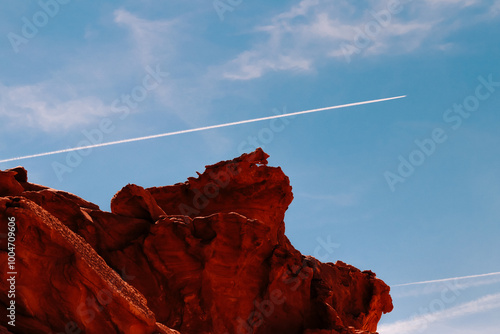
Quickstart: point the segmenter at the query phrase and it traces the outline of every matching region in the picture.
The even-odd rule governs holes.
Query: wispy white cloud
[[[311,61],[306,59],[283,54],[273,55],[268,53],[267,55],[259,51],[250,51],[240,54],[235,60],[231,62],[230,67],[224,74],[225,78],[231,79],[244,80],[252,79],[260,77],[265,73],[270,71],[287,70],[306,70],[310,69]]]
[[[500,15],[500,0],[495,0],[490,9],[489,12],[490,17],[494,18]]]
[[[173,33],[180,31],[175,28],[176,20],[151,20],[143,19],[119,8],[113,13],[114,23],[125,28],[129,33],[129,39],[118,36],[116,42],[104,45],[103,50],[97,49],[88,54],[88,50],[83,50],[84,56],[76,52],[72,58],[60,58],[60,66],[46,73],[47,79],[41,80],[36,79],[20,85],[8,85],[0,83],[0,118],[4,123],[20,128],[38,129],[45,132],[58,133],[96,123],[104,117],[115,114],[111,105],[113,100],[124,94],[130,94],[131,88],[142,83],[142,79],[147,73],[145,69],[148,66],[155,68],[162,63],[168,61],[175,52],[173,45]],[[84,31],[85,39],[92,39],[98,36],[98,30],[89,24]],[[164,94],[170,86],[168,81],[164,80],[160,87]],[[159,89],[154,91],[155,95],[159,93]],[[161,66],[162,71],[169,71]],[[117,85],[125,88],[116,89]]]
[[[132,41],[134,45],[132,49],[136,54],[137,58],[142,62],[143,67],[160,61],[165,62],[165,58],[169,58],[176,53],[176,49],[174,45],[179,36],[177,35],[179,31],[176,27],[178,21],[174,19],[170,20],[149,20],[141,18],[128,11],[123,9],[119,9],[114,12],[114,20],[117,24],[125,27],[130,30]]]
[[[200,127],[213,124],[210,111],[212,101],[226,93],[218,87],[218,76],[212,71],[186,60],[187,55],[194,52],[199,53],[201,44],[208,46],[208,42],[197,37],[192,30],[199,29],[194,14],[184,15],[169,19],[159,19],[153,20],[142,17],[138,14],[124,9],[114,11],[114,23],[126,29],[129,33],[129,46],[126,51],[133,61],[142,63],[142,67],[153,64],[160,64],[163,70],[170,73],[169,77],[155,90],[156,107],[163,113],[173,115],[184,123],[186,128]],[[204,142],[215,152],[228,150],[233,145],[228,139],[218,133],[208,132],[201,135],[205,138]],[[172,132],[180,128],[171,128]]]
[[[381,334],[409,334],[420,333],[427,328],[430,324],[463,317],[470,315],[481,313],[500,308],[500,294],[491,294],[469,302],[465,303],[446,309],[431,313],[418,315],[406,320],[398,321],[391,324],[384,324],[378,327],[378,332]]]
[[[94,96],[75,96],[71,89],[65,85],[61,84],[54,80],[44,82],[35,84],[9,87],[0,84],[0,95],[2,98],[2,107],[0,110],[0,115],[6,123],[22,128],[28,127],[39,129],[46,132],[60,131],[65,131],[77,125],[85,125],[90,123],[111,113],[111,109],[107,106],[98,98]]]
[[[202,87],[212,92],[210,83],[200,83],[201,73],[198,77],[190,70],[180,74],[172,74],[171,71],[178,71],[179,65],[183,64],[181,55],[186,51],[185,42],[193,37],[181,32],[188,29],[181,18],[154,20],[143,18],[136,14],[123,9],[114,11],[114,21],[119,26],[125,27],[130,32],[130,46],[126,52],[136,55],[132,59],[141,62],[143,67],[153,64],[160,64],[164,71],[171,73],[168,79],[156,90],[159,103],[190,125],[193,117],[184,111],[188,110],[193,111],[200,109],[195,106],[202,95]],[[206,100],[198,104],[206,106]]]
[[[207,41],[200,39],[192,31],[200,28],[193,21],[193,15],[183,15],[170,19],[153,20],[142,17],[136,13],[122,9],[114,11],[114,21],[118,26],[126,28],[129,33],[129,38],[130,45],[125,52],[135,55],[131,59],[141,62],[143,66],[160,63],[163,70],[170,73],[169,77],[155,90],[155,101],[162,112],[174,115],[189,127],[199,127],[213,124],[210,111],[212,101],[226,94],[219,86],[218,82],[220,75],[212,70],[185,60],[186,55],[193,52],[200,53],[200,45],[210,45]],[[205,138],[205,142],[213,151],[225,150],[233,146],[231,142],[219,134],[211,132],[202,134]]]
[[[462,8],[468,7],[474,5],[481,2],[479,1],[481,0],[426,0],[424,1],[427,7],[428,6],[436,7],[445,6],[450,6]]]
[[[402,13],[389,14],[387,1],[379,0],[370,1],[369,7],[363,11],[347,1],[332,2],[325,0],[303,0],[288,10],[270,19],[268,23],[257,26],[254,32],[261,38],[251,48],[241,53],[223,67],[223,77],[233,80],[246,80],[258,78],[269,72],[278,71],[309,71],[314,69],[316,63],[325,59],[334,58],[350,60],[352,56],[407,53],[420,48],[427,39],[432,39],[431,48],[443,50],[443,40],[448,34],[462,26],[458,13],[465,8],[478,4],[479,0],[428,0],[424,2],[408,1],[401,1]],[[499,6],[497,4],[484,9],[484,13]],[[390,15],[384,17],[376,14],[383,12]]]

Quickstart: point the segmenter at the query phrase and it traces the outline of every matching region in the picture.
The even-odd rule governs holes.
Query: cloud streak
[[[454,281],[467,279],[480,278],[492,276],[500,276],[500,272],[495,272],[491,273],[475,275],[465,276],[450,278],[434,280],[415,282],[407,283],[403,284],[393,285],[393,287],[398,287],[416,285],[421,285],[434,283],[438,283]]]
[[[465,303],[451,308],[435,312],[416,316],[406,320],[400,321],[390,324],[384,324],[378,327],[378,331],[382,334],[408,334],[419,333],[426,329],[429,324],[441,321],[453,319],[484,312],[500,308],[500,294],[491,294],[469,302]]]
[[[72,148],[48,152],[13,158],[0,160],[1,163],[40,157],[88,149],[107,146],[122,144],[159,138],[195,132],[244,124],[274,119],[294,116],[312,113],[329,110],[344,108],[387,101],[404,98],[406,95],[399,96],[374,100],[365,101],[346,104],[297,112],[253,119],[227,123],[191,129],[153,135],[116,141]]]
[[[500,283],[500,272],[494,272],[485,274],[464,276],[458,277],[434,280],[408,283],[395,285],[392,285],[393,291],[391,294],[393,298],[416,297],[446,291],[450,289],[454,291],[461,291],[470,288]]]
[[[119,25],[129,29],[135,48],[133,49],[137,56],[141,61],[143,66],[162,61],[165,62],[165,58],[172,57],[176,52],[175,41],[179,39],[177,25],[180,23],[176,20],[149,20],[140,18],[133,14],[123,9],[119,9],[114,12],[114,22]]]

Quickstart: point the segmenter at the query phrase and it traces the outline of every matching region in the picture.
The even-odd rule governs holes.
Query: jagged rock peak
[[[289,180],[280,167],[269,167],[266,152],[258,149],[251,153],[206,167],[205,171],[183,183],[146,189],[131,183],[119,191],[111,201],[111,212],[104,212],[96,205],[68,193],[29,183],[26,170],[20,167],[0,172],[0,215],[2,235],[7,235],[7,221],[14,216],[16,224],[16,327],[9,325],[6,311],[9,304],[7,270],[0,273],[1,309],[0,333],[121,333],[142,334],[165,333],[200,334],[335,334],[374,333],[381,315],[393,310],[388,286],[370,271],[362,271],[342,262],[322,263],[311,256],[304,256],[291,245],[285,234],[284,215],[293,198]],[[4,236],[0,241],[0,257],[2,264],[7,263],[9,248]]]

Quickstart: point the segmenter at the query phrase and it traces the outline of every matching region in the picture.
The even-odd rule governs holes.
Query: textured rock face
[[[284,234],[284,214],[293,198],[289,181],[281,169],[267,166],[267,154],[259,149],[252,153],[207,167],[204,173],[183,183],[170,186],[145,189],[136,185],[128,185],[115,195],[111,203],[112,213],[100,211],[97,206],[73,195],[29,183],[26,171],[21,168],[0,172],[0,207],[1,233],[5,235],[9,217],[15,217],[17,226],[16,255],[17,276],[16,307],[16,327],[8,326],[6,314],[8,285],[6,271],[2,269],[0,285],[0,333],[121,333],[248,334],[294,333],[323,334],[374,333],[382,314],[393,310],[388,286],[369,271],[362,271],[343,263],[322,263],[295,250]],[[3,236],[0,240],[0,257],[3,267],[7,264],[7,241]]]

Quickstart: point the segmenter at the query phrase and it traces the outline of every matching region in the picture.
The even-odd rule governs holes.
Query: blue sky
[[[0,160],[78,146],[89,138],[99,143],[385,97],[408,95],[405,99],[299,116],[273,125],[267,121],[152,140],[0,164],[1,169],[22,165],[28,169],[30,181],[74,193],[108,210],[111,196],[128,182],[147,187],[178,183],[210,164],[229,159],[253,149],[253,141],[270,154],[270,165],[280,166],[290,178],[295,198],[286,216],[286,234],[303,254],[318,254],[325,261],[341,260],[363,269],[371,269],[390,285],[472,276],[456,280],[393,287],[395,310],[381,319],[380,333],[499,333],[500,275],[475,276],[500,272],[500,173],[500,70],[497,63],[500,55],[500,1],[469,0],[263,1],[108,1],[103,3],[73,0],[4,2],[0,5],[2,38],[0,44]],[[321,247],[329,239],[335,247]]]

